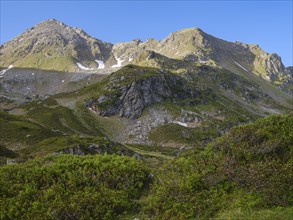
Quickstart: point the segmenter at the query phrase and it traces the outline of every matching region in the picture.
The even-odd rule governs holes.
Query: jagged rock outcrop
[[[132,66],[128,66],[114,74],[109,78],[109,82],[100,96],[96,99],[92,99],[87,102],[86,105],[103,116],[108,116],[117,114],[122,117],[135,118],[140,116],[144,108],[152,104],[169,100],[169,101],[173,100],[196,97],[198,93],[185,79],[176,75],[167,73],[154,69],[143,69]]]

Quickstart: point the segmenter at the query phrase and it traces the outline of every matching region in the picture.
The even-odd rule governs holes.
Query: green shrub
[[[159,170],[149,196],[149,200],[145,209],[149,216],[152,216],[157,219],[175,219],[204,218],[213,217],[220,213],[225,213],[231,210],[241,210],[245,213],[276,207],[284,207],[293,205],[293,173],[292,175],[293,165],[292,149],[293,143],[293,116],[275,116],[262,119],[250,124],[234,128],[229,132],[208,145],[205,150],[185,155],[167,163]],[[250,216],[258,216],[258,214],[253,214]]]
[[[134,209],[136,206],[136,201],[139,197],[148,180],[149,171],[144,165],[134,159],[115,155],[107,156],[109,155],[83,156],[62,155],[55,157],[49,157],[42,159],[35,159],[22,164],[8,165],[0,167],[0,193],[1,197],[0,202],[0,219],[111,219],[124,212]]]

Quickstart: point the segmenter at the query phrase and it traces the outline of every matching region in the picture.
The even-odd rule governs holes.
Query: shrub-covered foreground
[[[44,159],[35,159],[22,164],[12,165],[8,165],[0,167],[0,205],[1,219],[111,219],[124,212],[135,209],[136,205],[135,201],[139,196],[148,181],[149,171],[142,163],[131,158],[112,155],[81,156],[63,155],[55,157],[48,157]]]
[[[204,151],[192,153],[178,158],[165,164],[158,173],[155,183],[154,183],[145,208],[146,213],[156,219],[177,219],[217,217],[222,218],[256,218],[262,214],[256,210],[268,210],[263,212],[269,216],[273,216],[279,210],[273,207],[292,207],[293,203],[293,159],[292,155],[293,145],[293,116],[272,116],[247,125],[237,127],[233,129],[228,133],[220,138],[216,139],[214,143],[208,145]],[[288,208],[282,218],[291,218],[292,208]],[[269,209],[276,210],[271,212]]]
[[[293,116],[271,116],[246,125],[236,127],[226,134],[211,143],[202,151],[189,151],[175,159],[166,161],[163,166],[153,170],[154,176],[150,189],[144,190],[149,181],[150,169],[140,161],[130,158],[112,155],[82,156],[63,155],[32,160],[22,164],[12,165],[7,165],[0,167],[0,219],[114,219],[118,218],[129,219],[136,217],[143,219],[212,219],[292,219],[293,209]]]

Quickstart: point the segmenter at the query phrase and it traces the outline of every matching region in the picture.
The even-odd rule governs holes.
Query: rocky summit
[[[34,26],[7,43],[1,45],[1,57],[0,66],[7,67],[11,65],[17,67],[34,68],[48,70],[54,70],[70,72],[82,70],[103,69],[106,67],[116,64],[116,61],[111,52],[112,48],[112,44],[103,42],[92,37],[87,34],[82,30],[78,28],[68,26],[61,22],[54,19],[49,19]]]

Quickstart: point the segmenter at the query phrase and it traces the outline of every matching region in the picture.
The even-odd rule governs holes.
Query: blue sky
[[[293,65],[292,50],[292,28],[292,0],[284,1],[190,1],[55,1],[13,1],[1,0],[1,44],[11,39],[30,27],[48,18],[54,18],[63,22],[71,26],[79,27],[83,29],[89,34],[101,40],[113,43],[127,41],[138,38],[142,40],[149,38],[161,39],[167,36],[171,32],[181,29],[191,27],[199,27],[205,32],[225,40],[259,44],[261,48],[270,53],[276,53],[280,55],[285,66]]]

